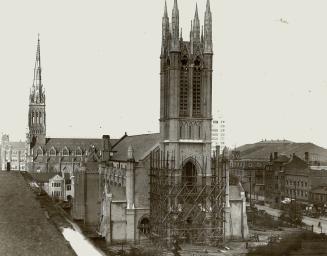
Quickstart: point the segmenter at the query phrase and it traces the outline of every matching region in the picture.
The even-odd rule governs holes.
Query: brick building
[[[239,151],[237,154],[235,151],[232,154],[229,167],[231,174],[237,176],[243,187],[248,200],[258,200],[263,201],[265,194],[265,168],[268,163],[268,160],[254,159],[241,159]],[[238,155],[238,157],[234,156]]]
[[[275,207],[279,208],[281,202],[284,198],[284,171],[283,167],[285,163],[286,163],[291,159],[285,155],[280,154],[279,156],[278,152],[273,152],[275,153],[270,155],[270,161],[268,165],[266,165],[265,176],[266,177],[265,182],[266,182],[265,189],[265,202],[271,206],[271,207]]]
[[[311,189],[311,183],[310,178],[314,178],[315,172],[310,173],[309,166],[307,162],[294,154],[289,162],[284,165],[285,185],[284,194],[285,192],[285,197],[289,198],[294,199],[299,202],[307,203],[309,200],[309,193]]]

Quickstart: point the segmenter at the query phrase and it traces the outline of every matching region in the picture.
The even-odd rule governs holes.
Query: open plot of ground
[[[52,255],[76,255],[60,232],[53,224],[49,222],[44,211],[37,200],[35,200],[35,196],[19,172],[4,172],[0,171],[0,178],[0,255],[31,255],[35,256]]]

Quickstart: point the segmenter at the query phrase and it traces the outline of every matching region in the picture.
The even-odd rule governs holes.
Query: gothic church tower
[[[204,23],[201,29],[197,6],[196,6],[194,18],[191,24],[190,38],[189,41],[184,41],[182,31],[179,26],[179,12],[177,0],[174,0],[174,6],[172,11],[171,24],[169,20],[166,3],[162,20],[162,29],[161,66],[160,75],[161,79],[160,96],[160,120],[161,150],[166,153],[175,155],[175,168],[182,169],[187,169],[189,165],[192,170],[186,170],[186,172],[192,175],[202,176],[211,176],[211,131],[212,109],[212,59],[213,55],[212,42],[212,19],[209,0],[207,0]]]
[[[30,93],[29,102],[28,125],[29,131],[28,136],[28,140],[31,148],[36,144],[45,144],[46,132],[46,122],[45,99],[45,93],[42,82],[41,69],[40,46],[40,39],[38,38],[36,57],[34,72],[33,84]]]

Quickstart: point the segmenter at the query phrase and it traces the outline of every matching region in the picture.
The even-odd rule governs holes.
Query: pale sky
[[[98,0],[80,1],[12,0],[0,2],[0,29],[1,33],[0,48],[0,86],[1,90],[0,111],[1,121],[0,132],[9,133],[12,140],[25,139],[27,121],[29,90],[32,84],[37,38],[40,32],[43,82],[46,91],[47,137],[101,137],[104,133],[118,138],[126,131],[129,135],[159,131],[159,59],[161,43],[161,19],[163,14],[164,0]],[[227,144],[231,146],[254,142],[264,139],[286,139],[304,142],[310,141],[327,148],[327,122],[325,118],[327,87],[327,0],[291,0],[210,0],[213,19],[214,59],[213,88],[213,112],[222,111],[228,125]],[[194,16],[196,0],[179,0],[180,21],[184,39],[189,40],[190,21]],[[201,25],[203,22],[206,0],[197,0]],[[168,10],[170,19],[173,0],[167,0]]]

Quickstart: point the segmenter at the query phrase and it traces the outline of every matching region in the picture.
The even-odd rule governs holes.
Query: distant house
[[[72,180],[73,180],[73,176],[72,176],[68,173],[55,173],[51,172],[53,173],[31,173],[31,175],[36,183],[51,197],[61,199],[59,200],[70,201],[74,196],[74,186]]]

